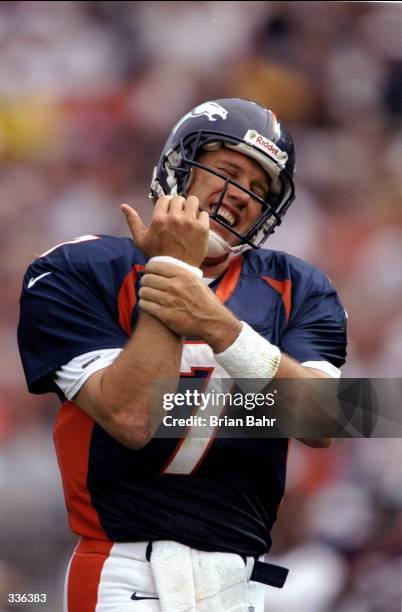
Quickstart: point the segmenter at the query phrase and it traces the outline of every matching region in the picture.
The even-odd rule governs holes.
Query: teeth
[[[218,216],[222,217],[227,223],[231,228],[235,223],[235,217],[228,210],[221,207],[219,210]]]

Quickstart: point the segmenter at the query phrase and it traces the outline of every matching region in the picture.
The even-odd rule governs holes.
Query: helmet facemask
[[[213,211],[208,210],[210,217],[234,236],[239,243],[237,247],[231,247],[212,230],[210,232],[226,245],[230,252],[248,247],[259,248],[281,222],[294,197],[293,177],[295,168],[294,148],[291,136],[272,111],[252,101],[235,98],[229,98],[204,102],[193,109],[177,122],[164,146],[153,175],[151,186],[151,197],[155,198],[165,195],[181,195],[187,198],[191,185],[192,172],[197,168],[210,173],[222,179],[222,191]],[[200,157],[205,152],[217,150],[223,146],[256,161],[268,177],[270,182],[268,195],[264,198],[238,183],[235,176],[226,176],[225,172],[206,165]],[[250,228],[238,231],[219,214],[223,211],[222,205],[230,185],[245,193],[261,207],[261,213]]]

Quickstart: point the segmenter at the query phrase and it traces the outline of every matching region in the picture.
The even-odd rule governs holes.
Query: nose
[[[233,204],[235,204],[242,209],[246,207],[250,201],[251,197],[248,193],[244,191],[235,185],[231,183],[229,183],[227,188],[226,195],[229,201]],[[250,189],[250,185],[244,182],[240,185],[246,189]]]

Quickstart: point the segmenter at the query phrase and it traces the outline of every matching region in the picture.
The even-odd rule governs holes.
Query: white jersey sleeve
[[[56,371],[54,377],[55,383],[61,390],[69,401],[77,394],[86,380],[94,373],[109,366],[121,352],[123,348],[116,348],[114,349],[104,349],[88,352],[75,357]]]

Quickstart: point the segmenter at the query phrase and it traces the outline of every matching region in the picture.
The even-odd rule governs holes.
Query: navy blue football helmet
[[[153,175],[150,197],[157,198],[163,195],[181,195],[187,198],[187,187],[190,182],[192,168],[198,167],[221,177],[224,183],[219,202],[210,216],[239,238],[239,244],[259,248],[281,222],[295,196],[293,179],[295,168],[294,146],[290,135],[272,111],[257,103],[241,99],[231,98],[211,101],[200,104],[180,119],[173,129],[164,147]],[[197,161],[198,157],[205,151],[214,150],[223,145],[257,161],[270,178],[270,190],[265,200],[236,182],[236,181]],[[218,212],[229,184],[234,184],[237,188],[246,192],[261,204],[261,213],[254,225],[243,234],[237,233]]]

